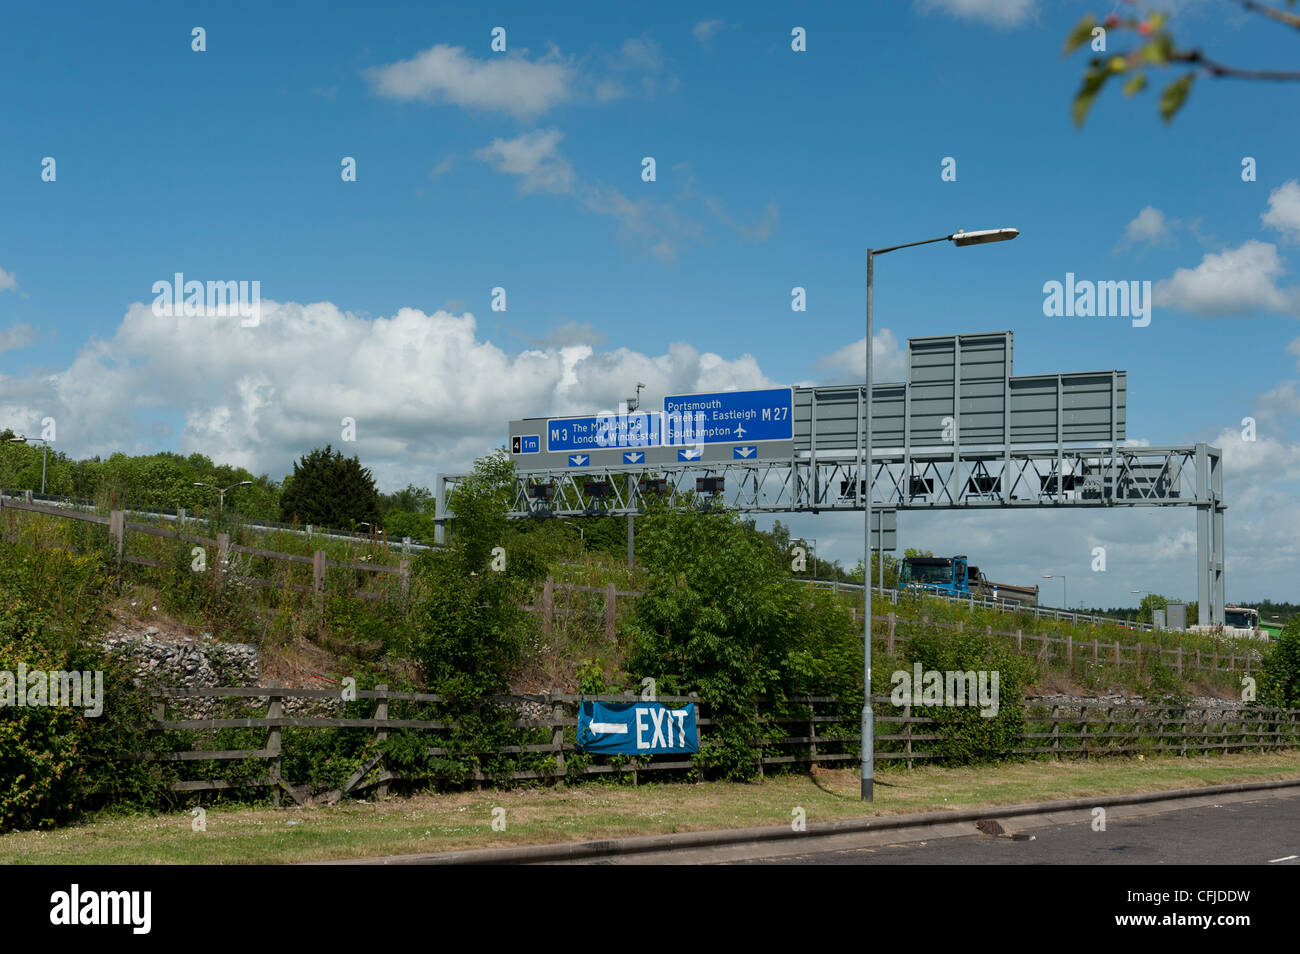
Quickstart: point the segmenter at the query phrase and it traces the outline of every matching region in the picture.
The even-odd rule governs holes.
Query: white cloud
[[[1275,245],[1249,239],[1238,248],[1205,255],[1199,265],[1192,269],[1178,268],[1172,277],[1157,282],[1154,288],[1155,303],[1159,306],[1170,306],[1204,316],[1235,316],[1268,311],[1284,311],[1294,304],[1294,294],[1279,289],[1275,283],[1284,271]]]
[[[1297,356],[1297,369],[1300,370],[1300,338],[1295,338],[1287,345],[1287,350],[1291,353]]]
[[[1004,27],[1016,26],[1037,15],[1037,0],[915,0],[915,4],[918,9],[927,13],[937,10],[947,13],[962,19],[981,21],[995,26]]]
[[[462,48],[438,44],[408,59],[369,69],[365,73],[378,95],[403,101],[422,100],[434,103],[447,103],[465,108],[507,113],[523,120],[543,114],[571,97],[575,70],[554,51],[539,60],[528,60],[524,54],[493,55],[485,59],[475,59]]]
[[[17,288],[17,281],[15,275],[0,268],[0,291],[13,290]]]
[[[1300,241],[1300,182],[1293,178],[1271,192],[1268,199],[1269,209],[1260,216],[1264,224],[1282,233],[1284,237],[1294,241]]]
[[[112,337],[90,340],[65,370],[22,378],[0,377],[0,417],[16,428],[37,426],[45,414],[58,419],[61,449],[74,456],[149,451],[151,422],[168,415],[183,423],[174,447],[281,477],[301,453],[329,442],[339,447],[342,417],[357,421],[357,443],[344,445],[390,484],[431,483],[434,472],[464,469],[476,457],[503,443],[508,419],[526,416],[587,413],[616,405],[636,380],[646,383],[645,400],[652,402],[665,394],[772,386],[750,354],[728,359],[678,342],[657,356],[624,349],[599,351],[571,335],[567,345],[510,352],[478,337],[475,317],[404,308],[388,318],[364,319],[326,303],[278,303],[263,299],[260,325],[246,329],[236,320],[157,317],[147,303],[132,304]]]
[[[1297,390],[1297,382],[1293,380],[1280,382],[1280,384],[1258,396],[1256,416],[1264,421],[1278,421],[1289,425],[1300,420],[1300,394]]]
[[[1162,211],[1151,206],[1145,206],[1133,220],[1128,223],[1125,234],[1125,241],[1129,243],[1156,243],[1166,240],[1169,234],[1169,225]]]
[[[724,28],[725,22],[721,19],[710,19],[697,22],[692,28],[691,33],[695,40],[707,46],[716,34]]]
[[[497,138],[488,146],[476,151],[475,157],[491,164],[500,172],[521,177],[520,190],[525,193],[543,193],[568,194],[574,192],[574,170],[569,160],[559,154],[558,145],[563,135],[556,129],[531,131],[509,140]]]
[[[865,337],[842,347],[818,360],[816,368],[830,373],[824,383],[859,383],[863,381],[865,370],[865,341]],[[906,354],[892,330],[885,328],[873,335],[873,380],[882,383],[903,381],[906,376]]]
[[[24,347],[32,342],[35,338],[35,331],[28,324],[17,324],[6,329],[0,330],[0,352]]]

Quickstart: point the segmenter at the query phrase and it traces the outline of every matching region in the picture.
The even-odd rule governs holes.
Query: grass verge
[[[1300,750],[1194,758],[1164,757],[1083,761],[1041,761],[958,768],[927,767],[881,771],[876,776],[876,800],[868,812],[859,800],[856,770],[818,770],[815,775],[782,775],[752,784],[718,782],[629,785],[590,783],[579,786],[395,797],[380,803],[351,802],[328,808],[274,810],[269,808],[213,807],[206,810],[206,831],[194,832],[189,813],[142,816],[104,816],[77,826],[46,832],[21,832],[0,836],[0,864],[267,864],[608,838],[699,830],[788,824],[795,806],[805,809],[808,823],[855,817],[1010,804],[1096,795],[1161,791],[1231,783],[1300,777]],[[494,808],[505,809],[505,831],[492,830]]]

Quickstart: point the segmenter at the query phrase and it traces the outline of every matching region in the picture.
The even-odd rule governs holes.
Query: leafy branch
[[[1066,39],[1063,52],[1066,57],[1087,43],[1096,52],[1105,52],[1107,38],[1110,31],[1130,31],[1137,39],[1136,47],[1107,57],[1092,57],[1072,104],[1072,115],[1075,126],[1082,126],[1098,95],[1111,79],[1126,77],[1122,91],[1129,98],[1148,86],[1148,73],[1155,68],[1172,68],[1182,65],[1192,67],[1165,86],[1158,101],[1158,111],[1165,122],[1170,122],[1185,103],[1197,76],[1272,81],[1300,81],[1300,70],[1251,69],[1229,65],[1212,58],[1197,48],[1179,48],[1169,28],[1167,15],[1154,13],[1141,17],[1121,17],[1113,13],[1100,22],[1091,13],[1078,22]],[[1244,10],[1300,31],[1300,16],[1259,0],[1228,0]],[[1296,0],[1285,0],[1288,7],[1294,7]]]

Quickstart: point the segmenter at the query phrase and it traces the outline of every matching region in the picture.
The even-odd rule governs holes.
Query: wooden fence
[[[131,554],[128,550],[129,534],[135,533],[193,544],[215,550],[215,559],[207,564],[207,573],[221,577],[232,572],[238,555],[264,558],[285,563],[311,565],[311,584],[268,579],[241,573],[237,576],[241,583],[256,587],[282,589],[319,595],[324,593],[327,569],[339,569],[381,574],[397,574],[402,594],[409,592],[410,560],[403,557],[397,565],[327,559],[325,550],[317,550],[310,556],[253,548],[231,543],[227,533],[217,533],[215,538],[193,535],[174,528],[165,528],[126,520],[126,511],[114,510],[107,516],[70,510],[10,499],[0,499],[0,510],[33,512],[107,527],[110,545],[116,562],[159,568],[167,565],[162,561]],[[386,593],[356,588],[352,595],[365,599],[383,599]],[[18,533],[6,532],[2,538],[9,543],[22,539]]]
[[[451,755],[445,736],[456,724],[438,719],[390,718],[390,703],[442,703],[437,694],[389,691],[385,686],[355,691],[357,700],[374,700],[373,717],[286,715],[285,700],[341,700],[340,691],[268,687],[155,690],[154,730],[199,733],[225,729],[265,729],[265,741],[260,747],[229,750],[196,749],[130,754],[124,758],[187,763],[258,759],[267,769],[257,777],[183,780],[172,783],[174,792],[193,792],[269,786],[277,806],[285,792],[298,804],[333,802],[349,794],[374,787],[381,798],[392,781],[413,778],[386,766],[380,746],[342,785],[317,795],[283,777],[283,731],[287,726],[317,730],[364,729],[380,743],[393,731],[415,730],[433,735],[424,751],[431,756]],[[1193,754],[1286,748],[1300,746],[1300,709],[1229,708],[1045,701],[1029,699],[1024,708],[1023,728],[1013,746],[974,753],[981,758]],[[635,782],[641,772],[693,769],[694,758],[671,755],[632,758],[585,755],[575,765],[577,708],[583,700],[631,703],[633,695],[580,695],[555,691],[544,694],[495,698],[516,714],[508,726],[531,731],[542,739],[470,755],[534,756],[532,766],[498,773],[501,780],[552,780],[598,774],[631,774]],[[846,706],[829,696],[801,696],[759,715],[756,767],[760,777],[768,766],[828,765],[859,760],[860,741],[858,703]],[[894,706],[888,696],[874,697],[876,761],[907,764],[953,757],[937,717],[916,715],[911,705]],[[168,708],[185,699],[231,699],[265,707],[263,715],[215,718],[168,718]],[[715,723],[698,710],[699,699],[693,696],[658,696],[667,705],[696,702],[701,739]],[[490,777],[475,768],[466,779],[480,785]],[[530,707],[538,716],[519,714]]]
[[[326,570],[333,568],[377,574],[397,574],[402,595],[409,592],[410,560],[403,558],[395,565],[327,559],[324,550],[316,550],[311,557],[230,544],[228,534],[220,533],[213,539],[125,520],[125,511],[115,510],[108,517],[9,499],[0,499],[0,509],[34,512],[107,526],[117,561],[158,568],[164,563],[127,553],[128,532],[173,539],[215,549],[216,558],[207,571],[219,575],[228,572],[238,555],[312,566],[310,585],[239,574],[239,581],[255,587],[286,589],[319,595],[325,591]],[[1191,649],[1104,641],[1095,637],[1089,641],[1076,641],[1069,633],[1061,636],[998,630],[986,625],[984,632],[1013,642],[1016,652],[1033,656],[1040,662],[1053,661],[1073,667],[1076,660],[1133,667],[1140,673],[1151,667],[1153,659],[1171,666],[1179,676],[1200,673],[1215,675],[1225,671],[1249,674],[1258,668],[1252,652]],[[540,615],[544,632],[550,634],[556,618],[576,614],[568,595],[575,592],[601,594],[604,598],[604,631],[612,639],[616,634],[619,600],[640,597],[640,591],[618,590],[613,582],[603,587],[558,583],[548,575],[537,604],[523,609]],[[908,639],[907,624],[962,631],[964,624],[896,616],[892,611],[884,616],[872,616],[873,641],[882,639],[889,652]],[[365,599],[381,599],[388,595],[381,591],[352,588],[353,595]],[[556,591],[565,593],[564,605],[556,606]],[[855,622],[862,622],[861,609],[852,608]],[[5,532],[3,539],[13,541],[18,535]]]

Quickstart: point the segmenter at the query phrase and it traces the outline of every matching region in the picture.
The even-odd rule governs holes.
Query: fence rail
[[[376,703],[373,717],[285,716],[285,700],[342,699],[339,690],[287,689],[275,686],[154,690],[154,731],[201,733],[225,729],[265,729],[265,742],[254,747],[125,753],[120,758],[178,763],[259,760],[267,769],[251,778],[186,779],[172,783],[173,792],[193,792],[269,786],[277,806],[285,792],[298,804],[335,801],[353,792],[375,787],[384,795],[390,782],[414,777],[387,768],[383,749],[370,756],[344,784],[317,795],[283,777],[283,728],[365,729],[381,742],[393,731],[432,733],[427,755],[544,755],[550,758],[531,768],[508,771],[496,778],[554,780],[579,775],[626,773],[636,780],[641,772],[693,769],[695,759],[674,755],[638,757],[596,757],[575,767],[567,764],[580,750],[576,743],[577,708],[582,701],[631,702],[635,695],[586,695],[562,692],[496,697],[484,701],[510,706],[517,714],[509,726],[538,732],[545,740],[504,746],[490,752],[455,752],[444,737],[458,727],[452,720],[391,718],[388,713],[391,702],[444,702],[439,694],[391,691],[385,686],[355,692],[356,698]],[[1066,705],[1058,699],[1028,699],[1024,706],[1021,730],[1011,745],[973,753],[982,758],[1132,755],[1142,753],[1191,755],[1300,746],[1300,709],[1240,708],[1080,702]],[[847,706],[830,696],[798,696],[759,712],[756,769],[761,776],[768,766],[831,765],[860,759],[859,702]],[[942,717],[874,696],[877,762],[907,764],[953,758],[957,751],[941,731]],[[242,718],[168,718],[168,708],[185,699],[233,699],[264,707],[265,715]],[[659,696],[656,700],[669,705],[701,701],[694,696]],[[696,712],[702,740],[716,722]],[[492,779],[477,768],[465,776],[479,785]],[[531,717],[518,714],[529,706],[540,713]]]

